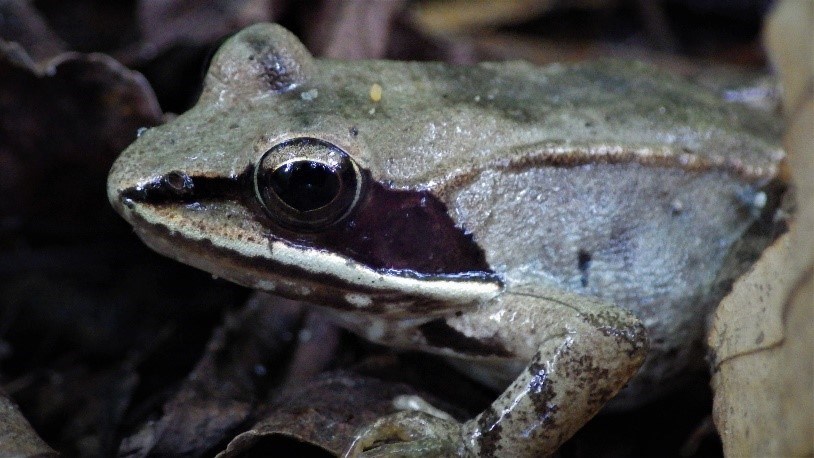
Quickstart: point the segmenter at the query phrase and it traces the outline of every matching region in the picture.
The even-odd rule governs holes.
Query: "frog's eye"
[[[273,146],[262,156],[255,169],[254,184],[256,197],[270,217],[281,226],[297,229],[317,230],[339,221],[349,214],[361,195],[363,181],[358,167],[348,154],[335,145],[319,139],[303,137],[288,140]]]

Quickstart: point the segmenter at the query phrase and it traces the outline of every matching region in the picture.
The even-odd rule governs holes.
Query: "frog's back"
[[[638,160],[694,168],[725,167],[747,177],[771,176],[782,153],[775,143],[779,123],[734,104],[724,102],[713,93],[642,63],[609,60],[593,63],[539,67],[523,62],[485,63],[474,66],[454,66],[438,63],[375,61],[353,62],[319,60],[315,79],[308,85],[320,95],[308,103],[287,106],[285,117],[313,129],[354,128],[370,155],[362,151],[360,159],[382,180],[404,187],[422,184],[430,187],[459,176],[468,166],[486,168],[509,161],[547,160],[567,164],[586,160],[584,153],[607,156],[611,160]],[[368,94],[373,83],[382,86],[381,100],[372,101]]]

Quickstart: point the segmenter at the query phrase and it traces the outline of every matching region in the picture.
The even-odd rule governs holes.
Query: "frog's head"
[[[467,305],[495,295],[501,287],[474,241],[448,216],[446,206],[427,189],[396,187],[383,182],[364,164],[373,162],[370,150],[344,122],[338,134],[330,96],[324,78],[315,83],[316,63],[297,39],[280,26],[261,24],[242,31],[230,39],[214,57],[199,104],[173,121],[143,133],[115,162],[107,182],[110,202],[148,245],[160,253],[243,285],[325,305],[379,313],[420,314],[431,316],[438,303]],[[321,106],[309,103],[319,89],[323,91]]]

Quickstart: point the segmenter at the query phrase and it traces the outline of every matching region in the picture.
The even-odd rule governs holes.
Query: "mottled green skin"
[[[198,105],[169,124],[148,131],[123,153],[110,172],[108,198],[149,245],[160,252],[242,284],[315,303],[342,325],[378,342],[448,355],[475,377],[504,391],[489,409],[464,425],[407,415],[383,419],[360,436],[356,450],[396,431],[412,431],[425,438],[390,447],[418,456],[430,449],[450,454],[532,456],[553,452],[624,385],[645,359],[647,333],[653,343],[644,368],[625,393],[628,404],[659,393],[689,367],[699,364],[704,318],[728,251],[758,215],[759,187],[772,178],[783,154],[772,140],[774,121],[641,63],[613,62],[539,68],[523,62],[481,64],[467,68],[442,64],[377,61],[349,62],[313,59],[295,37],[276,25],[256,25],[231,38],[214,58]],[[394,189],[429,190],[445,204],[454,222],[471,233],[501,281],[487,285],[464,281],[403,283],[397,273],[369,272],[356,261],[335,262],[328,252],[269,242],[269,228],[238,200],[207,201],[194,206],[168,203],[157,205],[123,199],[123,191],[142,187],[175,170],[197,177],[230,178],[249,170],[270,147],[297,136],[318,137],[341,147],[374,179]],[[471,346],[440,346],[419,326],[434,319]],[[295,276],[264,267],[260,260],[296,265],[305,273]],[[381,100],[371,99],[371,85],[382,86]],[[412,308],[423,299],[434,307]],[[355,273],[370,273],[364,284]]]

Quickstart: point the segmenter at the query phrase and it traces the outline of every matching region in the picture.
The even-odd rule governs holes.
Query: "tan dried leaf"
[[[814,90],[814,36],[810,33],[814,19],[814,1],[787,0],[778,5],[767,23],[766,40],[772,58],[777,65],[784,87],[784,104],[788,122],[784,142],[789,158],[789,170],[793,180],[797,207],[789,232],[765,252],[749,274],[739,280],[717,310],[708,342],[713,352],[714,419],[723,441],[725,454],[729,456],[814,456],[814,180]]]

